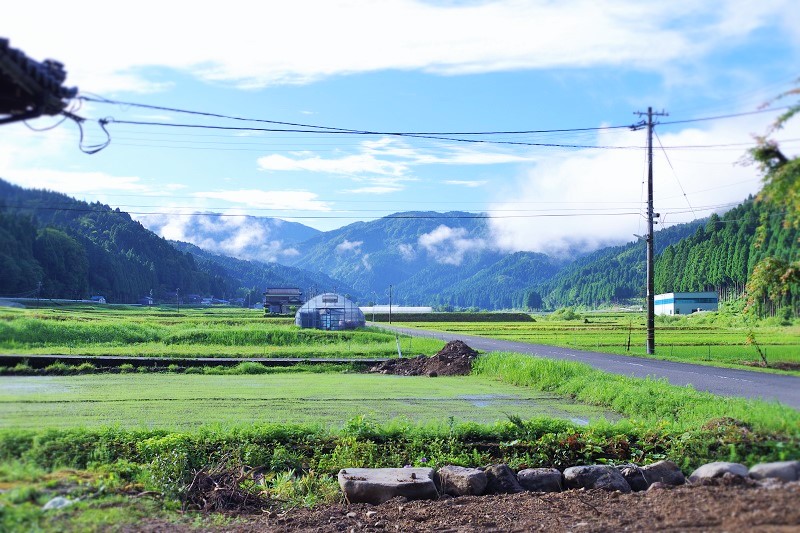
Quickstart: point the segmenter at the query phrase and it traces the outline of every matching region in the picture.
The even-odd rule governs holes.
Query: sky
[[[277,217],[325,230],[404,211],[461,211],[490,214],[491,239],[470,244],[447,218],[431,239],[459,239],[461,248],[539,251],[555,255],[628,241],[645,232],[646,131],[624,128],[640,121],[648,106],[669,116],[656,116],[654,162],[655,210],[664,226],[723,212],[760,189],[757,167],[743,163],[754,136],[764,134],[780,111],[752,113],[779,94],[795,86],[800,73],[800,4],[795,0],[759,0],[643,2],[639,0],[493,1],[230,1],[204,9],[181,2],[139,1],[123,9],[104,2],[78,0],[65,9],[62,2],[36,1],[5,6],[0,35],[35,60],[58,59],[68,71],[67,83],[87,97],[269,121],[251,122],[94,101],[72,101],[69,108],[84,119],[84,145],[95,145],[107,139],[97,120],[106,119],[110,145],[90,156],[79,150],[80,131],[71,119],[57,125],[59,116],[0,127],[0,178],[26,187],[45,188],[122,209],[168,238],[196,241],[197,213],[221,213],[201,218],[204,224],[229,228],[228,253],[271,237],[266,226],[254,224],[242,215]],[[773,135],[787,154],[800,152],[800,126],[792,122]],[[459,133],[558,130],[583,130],[525,134],[463,135]],[[283,247],[266,245],[263,259],[280,260]],[[247,128],[239,130],[179,127],[175,124]],[[390,135],[405,132],[434,132],[428,137]],[[332,127],[370,133],[333,133]],[[286,126],[274,122],[326,127]]]

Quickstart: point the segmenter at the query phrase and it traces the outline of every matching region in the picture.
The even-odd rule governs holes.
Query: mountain
[[[763,281],[781,288],[771,291],[773,295],[766,294],[766,299],[775,300],[773,304],[791,307],[800,297],[800,287],[797,281],[796,267],[789,266],[789,262],[797,260],[800,241],[800,228],[785,223],[786,218],[784,210],[751,199],[726,213],[721,217],[713,214],[704,225],[699,225],[690,236],[667,247],[657,260],[655,273],[656,289],[662,291],[717,291],[723,299],[735,298],[741,295],[756,270],[758,264],[766,259],[787,264],[776,272],[777,279]]]
[[[297,254],[295,245],[319,235],[320,231],[305,225],[275,218],[247,216],[234,213],[182,213],[165,215],[148,215],[141,218],[143,224],[149,229],[165,238],[175,241],[188,242],[210,252],[248,260],[267,262],[281,261]]]
[[[351,287],[322,273],[308,271],[275,263],[267,263],[256,261],[248,261],[211,253],[192,244],[174,241],[170,242],[179,251],[192,254],[200,267],[209,272],[214,272],[236,279],[242,287],[250,288],[252,292],[258,292],[259,299],[265,287],[297,287],[302,289],[305,294],[327,292],[338,292],[358,299],[358,293]]]
[[[12,250],[13,256],[5,251],[2,262],[14,276],[0,278],[0,295],[35,294],[41,281],[41,296],[52,298],[83,298],[92,294],[104,295],[109,302],[134,302],[151,291],[158,298],[178,288],[185,294],[192,292],[224,296],[236,289],[235,280],[201,271],[192,255],[182,253],[132,219],[128,214],[98,203],[89,204],[56,192],[25,189],[0,180],[0,203],[4,240],[14,242],[13,247],[4,246],[3,250]]]
[[[551,308],[580,305],[595,307],[602,304],[620,302],[631,298],[644,297],[646,284],[646,243],[642,241],[635,241],[624,245],[603,248],[578,259],[562,268],[558,273],[544,283],[532,286],[527,290],[540,295],[546,307]],[[704,224],[704,220],[698,220],[685,224],[681,224],[655,232],[654,250],[657,255],[670,246],[693,234],[697,228]]]
[[[387,299],[388,284],[392,284],[397,300],[407,305],[448,305],[462,307],[479,307],[488,309],[509,308],[524,297],[515,293],[514,287],[523,287],[546,280],[556,272],[561,263],[542,254],[526,252],[511,254],[494,248],[492,235],[485,216],[466,212],[411,212],[397,213],[375,221],[355,223],[333,231],[323,233],[297,246],[299,253],[293,265],[310,270],[318,269],[351,284],[364,295],[378,301]]]

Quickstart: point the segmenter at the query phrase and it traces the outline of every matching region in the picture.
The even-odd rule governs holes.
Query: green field
[[[138,356],[173,357],[360,357],[369,358],[397,356],[397,342],[394,334],[371,328],[352,331],[329,332],[295,327],[292,318],[265,318],[262,312],[235,308],[168,309],[115,306],[91,306],[83,305],[41,309],[22,309],[0,308],[0,352],[22,354],[119,355]],[[443,346],[442,341],[401,336],[399,342],[403,354],[433,354]]]
[[[326,427],[342,427],[347,420],[362,415],[381,424],[400,417],[416,423],[445,423],[450,417],[459,422],[493,423],[510,415],[526,419],[536,416],[570,419],[579,423],[602,417],[612,420],[621,418],[608,410],[579,403],[554,395],[471,376],[428,378],[362,374],[288,374],[221,376],[171,374],[95,375],[86,376],[0,377],[0,428],[51,428],[94,427],[112,425],[129,428],[189,430],[210,424],[225,427],[270,423],[317,424]]]
[[[675,319],[658,319],[656,326],[656,358],[685,362],[757,369],[761,359],[755,346],[746,342],[751,331],[758,345],[766,356],[770,365],[780,370],[800,374],[800,325],[781,326],[766,322],[750,325],[734,323],[712,312]],[[645,320],[643,314],[623,313],[587,313],[575,320],[555,320],[538,317],[536,322],[475,323],[471,322],[409,322],[401,325],[424,329],[483,336],[491,338],[627,355],[645,356]]]

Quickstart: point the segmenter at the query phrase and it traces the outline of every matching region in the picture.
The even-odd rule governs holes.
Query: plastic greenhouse
[[[298,310],[295,317],[295,324],[303,328],[313,328],[325,330],[338,330],[355,328],[365,326],[365,316],[356,304],[343,296],[332,293],[325,293],[311,299]]]

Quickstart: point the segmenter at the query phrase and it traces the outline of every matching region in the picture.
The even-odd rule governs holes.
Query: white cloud
[[[655,70],[692,61],[710,51],[740,41],[773,20],[797,11],[793,0],[745,0],[650,2],[631,0],[590,1],[504,0],[488,2],[445,3],[399,0],[330,2],[325,0],[297,0],[290,2],[261,2],[254,0],[230,0],[223,9],[187,9],[183,3],[142,0],[125,13],[125,24],[109,24],[102,18],[108,6],[99,0],[82,0],[68,11],[53,0],[37,3],[41,12],[59,12],[59,17],[31,17],[25,4],[8,5],[3,16],[14,21],[13,44],[35,58],[55,57],[65,64],[70,74],[68,82],[96,92],[163,90],[164,85],[148,67],[168,67],[208,81],[231,83],[247,88],[311,82],[329,76],[391,69],[416,70],[449,75],[522,69],[609,66]],[[795,32],[796,26],[786,26],[787,36]],[[78,27],[91,27],[93,31],[75,32]],[[142,47],[143,30],[148,44]]]
[[[364,241],[350,241],[346,239],[335,247],[335,252],[340,253],[351,252],[357,255],[361,253],[361,249],[360,248]]]
[[[378,159],[368,154],[349,155],[339,158],[324,159],[318,156],[291,158],[277,154],[262,157],[257,160],[258,165],[261,170],[280,171],[306,171],[348,175],[368,173],[381,175],[400,176],[407,172],[407,165],[400,163]]]
[[[550,157],[533,166],[510,187],[498,193],[489,209],[494,238],[500,249],[535,251],[558,255],[573,249],[588,251],[613,242],[620,243],[632,240],[633,234],[646,232],[643,216],[646,198],[644,150],[585,150],[573,151],[568,157]],[[654,138],[654,171],[655,211],[664,215],[663,221],[669,224],[688,221],[728,209],[727,204],[738,203],[761,188],[757,168],[739,164],[747,146],[694,149],[672,149],[668,151],[671,167]],[[760,117],[747,117],[742,119],[719,121],[708,129],[688,128],[672,133],[660,133],[661,142],[667,147],[747,143],[750,139],[749,133],[766,131],[767,119]],[[644,146],[645,132],[617,132],[601,135],[599,145]],[[778,138],[800,138],[800,124],[789,124]]]
[[[252,217],[244,216],[240,210],[230,210],[223,213],[194,213],[185,209],[169,214],[144,215],[139,217],[142,224],[166,239],[188,242],[210,252],[248,260],[271,262],[298,255],[298,250],[272,235],[271,223]]]
[[[418,239],[419,246],[424,249],[438,262],[443,264],[460,265],[467,253],[481,251],[489,247],[487,242],[482,239],[471,239],[467,237],[467,230],[463,228],[454,228],[444,225],[440,225],[431,232],[421,235]]]
[[[398,250],[403,260],[408,261],[413,261],[416,257],[416,252],[413,245],[404,243],[398,245]]]
[[[475,188],[480,187],[487,184],[488,182],[484,180],[445,180],[444,183],[449,185],[462,186],[471,188]]]
[[[247,207],[263,209],[288,210],[330,211],[331,207],[328,202],[319,200],[316,193],[305,191],[278,190],[241,189],[237,190],[197,192],[194,197],[205,199],[209,198],[218,199],[233,203],[239,204],[243,207]]]
[[[354,194],[387,194],[403,190],[403,187],[399,186],[377,186],[363,187],[354,189],[350,189],[343,192]]]

